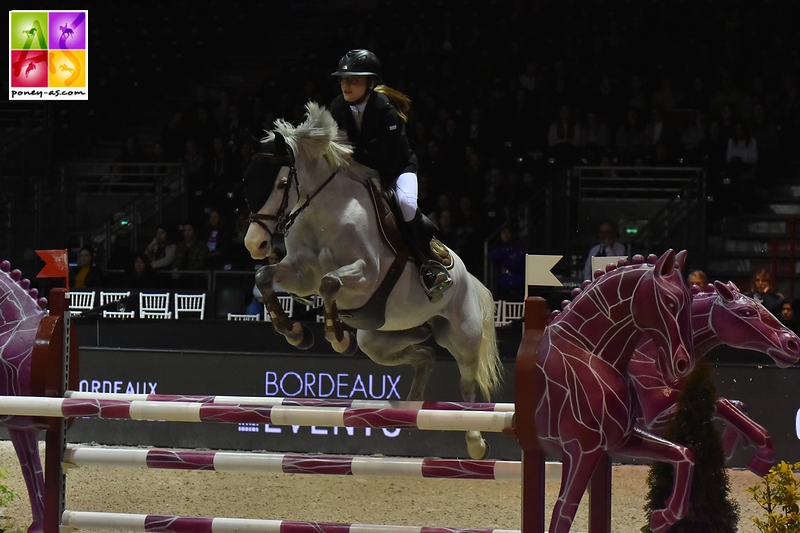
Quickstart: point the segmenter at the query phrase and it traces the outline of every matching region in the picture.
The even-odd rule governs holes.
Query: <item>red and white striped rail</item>
[[[64,511],[61,520],[62,528],[119,531],[172,533],[358,533],[520,533],[519,530],[454,528],[353,524],[275,520],[242,519],[201,517],[183,517],[179,516],[89,512],[81,511]]]
[[[380,428],[402,428],[423,430],[501,432],[513,428],[514,412],[433,410],[411,409],[241,405],[182,402],[157,402],[141,400],[102,400],[98,399],[3,396],[0,400],[0,414],[7,415],[72,418],[76,417],[108,419],[154,420],[177,422],[203,422],[248,423],[329,427]]]
[[[521,463],[517,461],[479,460],[457,460],[433,458],[412,458],[270,453],[148,449],[135,449],[76,446],[70,445],[65,451],[63,460],[64,466],[85,467],[109,467],[213,471],[222,472],[252,472],[276,474],[307,474],[369,476],[386,476],[511,481],[521,481]],[[560,464],[553,464],[548,478],[558,479],[560,475]]]
[[[394,401],[380,400],[352,400],[336,398],[331,399],[272,397],[218,396],[186,395],[95,393],[74,391],[67,391],[64,396],[68,398],[98,399],[109,400],[132,400],[174,402],[187,402],[271,406],[338,407],[367,408],[388,408],[418,410],[456,410],[514,412],[514,403],[501,403],[433,402]]]

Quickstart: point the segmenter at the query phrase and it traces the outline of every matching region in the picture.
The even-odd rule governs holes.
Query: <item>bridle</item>
[[[253,160],[281,164],[289,167],[289,173],[283,196],[276,214],[265,214],[250,212],[248,218],[249,222],[259,224],[267,233],[272,241],[276,235],[286,235],[297,217],[310,203],[313,198],[332,181],[336,174],[336,170],[326,179],[314,193],[308,196],[303,204],[287,213],[290,189],[294,186],[299,200],[300,196],[298,176],[293,157],[262,153],[253,154]],[[274,234],[263,221],[276,221],[276,226]]]

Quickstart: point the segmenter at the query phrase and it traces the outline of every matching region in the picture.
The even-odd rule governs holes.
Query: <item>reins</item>
[[[284,188],[284,193],[276,214],[264,214],[251,212],[248,217],[250,223],[255,223],[262,227],[269,235],[272,240],[276,234],[285,236],[288,231],[302,211],[308,207],[312,199],[328,185],[336,175],[337,171],[333,172],[305,201],[302,205],[286,214],[289,198],[289,193],[293,183],[299,199],[300,195],[297,171],[294,165],[294,158],[290,156],[281,156],[270,154],[259,153],[253,155],[253,159],[276,163],[284,163],[289,167],[288,186]],[[265,224],[263,220],[276,221],[275,234]]]
[[[304,209],[309,206],[311,200],[329,184],[336,175],[337,171],[334,171],[320,186],[312,195],[308,196],[303,204],[298,208],[291,211],[286,217],[285,223],[281,233],[285,235],[288,230],[293,224],[295,220]],[[295,170],[293,166],[291,170]],[[295,172],[295,179],[296,177],[296,170]],[[298,197],[299,195],[299,188],[298,190]]]

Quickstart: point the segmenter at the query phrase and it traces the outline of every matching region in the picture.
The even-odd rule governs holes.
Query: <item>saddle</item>
[[[372,180],[366,180],[364,184],[369,193],[372,204],[375,209],[379,232],[382,238],[395,254],[395,258],[382,282],[369,301],[360,308],[348,310],[339,310],[339,316],[344,319],[346,324],[357,329],[377,329],[385,323],[385,305],[389,296],[405,267],[405,263],[412,260],[410,250],[398,220],[402,220],[398,201],[394,189],[380,190]],[[452,269],[454,262],[449,250],[438,239],[433,238],[430,243],[430,259],[442,263],[448,270]]]

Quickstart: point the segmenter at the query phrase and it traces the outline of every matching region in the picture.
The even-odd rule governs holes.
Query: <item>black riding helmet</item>
[[[375,54],[365,49],[356,49],[348,52],[343,56],[339,62],[337,71],[331,74],[333,76],[372,76],[376,78],[376,84],[380,83],[381,69],[380,62]]]

